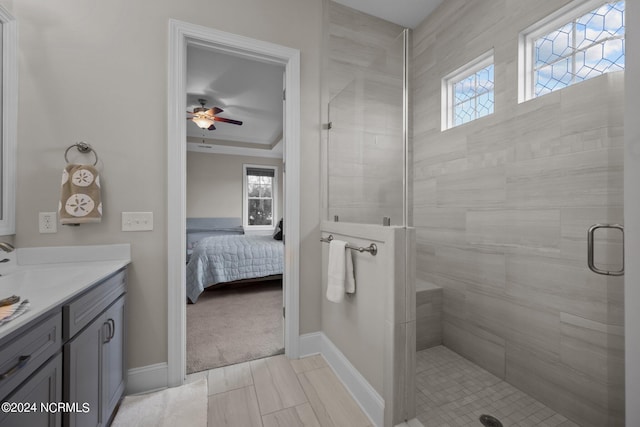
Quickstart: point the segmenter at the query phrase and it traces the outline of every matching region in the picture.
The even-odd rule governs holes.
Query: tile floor
[[[443,346],[439,346],[417,352],[416,363],[416,381],[417,389],[416,400],[417,418],[426,427],[447,427],[470,426],[483,427],[478,418],[483,414],[492,415],[501,421],[504,427],[530,427],[534,426],[551,427],[577,427],[579,426],[526,394]]]
[[[289,360],[283,355],[267,358],[188,375],[187,382],[195,381],[206,376],[208,380],[208,427],[368,427],[372,425],[321,356],[314,356],[298,360]],[[417,353],[416,374],[417,392],[416,396],[417,418],[426,427],[482,426],[479,420],[480,415],[489,414],[499,419],[505,427],[580,427],[526,394],[443,346],[437,346]]]
[[[289,360],[283,355],[271,357],[196,373],[187,376],[187,382],[195,381],[206,376],[208,380],[208,427],[369,427],[372,423],[361,410],[321,356],[314,356],[298,360]]]

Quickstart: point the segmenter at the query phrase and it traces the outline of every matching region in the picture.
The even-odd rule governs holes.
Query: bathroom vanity
[[[31,302],[31,310],[0,328],[0,427],[24,426],[34,427],[47,426],[107,426],[124,391],[126,376],[125,349],[125,309],[128,259],[111,261],[97,261],[25,266],[0,277],[0,290],[3,295],[17,294]]]

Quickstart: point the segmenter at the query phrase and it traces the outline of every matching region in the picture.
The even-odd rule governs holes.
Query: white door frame
[[[290,358],[299,358],[299,279],[300,165],[300,56],[299,50],[212,29],[176,20],[169,20],[168,107],[167,187],[168,323],[168,364],[167,381],[169,386],[182,385],[186,374],[186,289],[185,285],[186,221],[186,73],[187,65],[186,61],[187,45],[200,45],[246,58],[284,65],[286,94],[285,119],[283,132],[284,140],[285,187],[288,201],[284,208],[284,230],[286,235],[284,280],[285,286],[284,296],[286,308],[284,343],[286,355]]]

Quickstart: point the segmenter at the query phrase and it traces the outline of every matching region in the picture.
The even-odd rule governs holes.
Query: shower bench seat
[[[416,279],[416,350],[418,351],[437,346],[442,344],[442,288],[432,283],[418,279]]]

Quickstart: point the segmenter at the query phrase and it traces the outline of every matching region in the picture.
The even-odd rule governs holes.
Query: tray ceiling
[[[247,59],[198,46],[190,45],[187,49],[187,82],[186,87],[188,112],[200,106],[197,99],[202,98],[207,100],[206,108],[218,107],[225,110],[217,116],[243,121],[243,125],[239,126],[227,123],[215,122],[216,130],[210,131],[201,129],[190,120],[187,124],[187,141],[189,151],[222,152],[229,154],[261,155],[270,152],[269,157],[281,157],[281,143],[283,127],[283,82],[284,66],[276,64]],[[220,149],[213,149],[207,146],[221,147]]]

